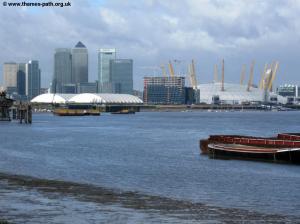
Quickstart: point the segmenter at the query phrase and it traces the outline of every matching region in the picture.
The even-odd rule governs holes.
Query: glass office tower
[[[62,86],[66,84],[71,84],[72,82],[72,59],[71,50],[67,48],[59,48],[55,50],[54,59],[54,75],[52,83],[52,92],[55,93],[63,93],[62,90]]]
[[[27,95],[29,100],[40,94],[41,82],[41,72],[39,66],[39,62],[36,60],[30,60],[26,65],[26,95]]]
[[[72,83],[74,84],[83,83],[87,83],[88,81],[88,51],[84,44],[83,43],[79,41],[76,45],[75,48],[72,49]]]
[[[110,77],[112,89],[112,93],[132,94],[133,92],[133,60],[131,59],[116,59],[114,60],[110,60]]]
[[[99,93],[112,93],[112,85],[110,77],[110,60],[115,59],[116,59],[116,49],[100,49],[98,53],[98,80],[99,84],[98,89]]]
[[[18,94],[22,96],[25,96],[26,94],[26,63],[20,63],[18,64],[17,79],[17,84]]]

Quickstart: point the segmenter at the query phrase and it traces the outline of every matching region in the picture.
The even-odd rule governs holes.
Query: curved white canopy
[[[42,94],[37,96],[30,101],[33,103],[66,103],[66,99],[60,95],[56,94],[52,94],[46,93],[48,94]]]
[[[81,103],[102,103],[103,101],[98,95],[89,93],[84,93],[82,94],[78,94],[69,99],[68,102]]]
[[[48,94],[42,94],[36,97],[31,100],[32,103],[86,103],[108,104],[142,104],[143,102],[142,100],[135,96],[128,94],[112,94],[108,93],[98,94],[89,93],[75,94],[52,94],[46,93]]]

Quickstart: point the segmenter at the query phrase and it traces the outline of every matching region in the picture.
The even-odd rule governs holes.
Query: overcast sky
[[[98,0],[71,0],[72,7],[47,7],[43,8],[33,7],[21,8],[0,6],[0,43],[1,81],[3,63],[9,61],[23,62],[33,59],[39,60],[42,73],[42,87],[48,87],[53,75],[53,57],[55,48],[64,47],[72,48],[80,40],[87,46],[89,53],[89,81],[97,80],[97,49],[108,47],[117,48],[117,57],[122,58],[132,58],[134,62],[134,87],[141,90],[143,86],[143,75],[160,75],[161,71],[157,69],[162,63],[167,64],[169,60],[179,60],[174,65],[177,73],[186,73],[186,67],[191,59],[195,59],[197,77],[199,83],[211,82],[213,78],[213,66],[217,63],[221,68],[221,59],[225,58],[225,81],[239,83],[242,64],[247,64],[247,70],[248,76],[251,60],[255,59],[254,80],[257,84],[265,63],[270,63],[274,60],[279,60],[279,68],[276,79],[276,84],[291,83],[300,84],[300,0],[268,0],[263,1],[247,0],[243,1],[231,0],[143,0]],[[36,0],[27,0],[27,2],[43,2]],[[7,0],[7,2],[18,2],[18,0]],[[66,0],[56,0],[66,2]]]

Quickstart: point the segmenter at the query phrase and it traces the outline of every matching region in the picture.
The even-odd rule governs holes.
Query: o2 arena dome
[[[199,84],[198,87],[200,91],[200,102],[209,104],[214,103],[214,99],[219,99],[220,103],[227,104],[238,104],[254,102],[263,102],[267,101],[270,102],[274,102],[285,103],[286,98],[279,95],[275,93],[252,86],[248,90],[248,86],[239,84],[228,83],[224,83],[224,90],[222,91],[222,82],[213,82],[215,83]]]

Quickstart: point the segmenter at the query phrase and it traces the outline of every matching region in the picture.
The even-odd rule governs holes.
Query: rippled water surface
[[[142,112],[134,115],[118,115],[104,114],[99,117],[59,117],[48,114],[34,114],[32,125],[20,125],[16,123],[0,123],[0,172],[30,176],[45,179],[51,179],[68,181],[124,191],[133,191],[147,195],[153,195],[196,203],[204,203],[210,206],[219,206],[225,208],[236,208],[265,213],[300,217],[300,166],[233,160],[213,160],[199,154],[199,140],[211,134],[241,134],[259,136],[273,136],[281,132],[300,132],[300,112],[226,112],[220,113],[198,112]]]

